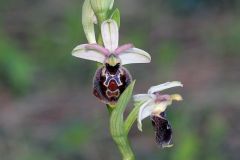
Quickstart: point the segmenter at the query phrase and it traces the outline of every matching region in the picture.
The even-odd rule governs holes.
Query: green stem
[[[119,150],[120,150],[121,154],[122,154],[123,160],[135,160],[133,152],[130,146],[130,144],[128,140],[127,135],[125,132],[123,123],[116,123],[122,120],[118,119],[123,117],[121,115],[120,116],[118,111],[117,113],[114,109],[111,114],[110,123],[110,131],[113,139],[117,145]]]
[[[124,129],[123,125],[120,125],[116,124],[116,120],[117,121],[115,118],[111,118],[110,123],[110,131],[113,139],[117,145],[119,150],[120,150],[121,154],[122,154],[123,160],[135,160],[133,152],[130,146],[130,144],[128,140],[127,135],[124,131]],[[111,115],[111,117],[115,117],[116,116],[114,112],[114,110]]]

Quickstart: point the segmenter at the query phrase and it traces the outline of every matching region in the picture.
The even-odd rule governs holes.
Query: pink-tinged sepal
[[[119,54],[129,49],[134,47],[133,44],[132,44],[128,43],[130,44],[125,44],[121,46],[118,47],[114,52],[114,54],[118,55]]]

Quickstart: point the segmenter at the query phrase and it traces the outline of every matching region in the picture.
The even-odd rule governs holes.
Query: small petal
[[[101,26],[101,28],[102,36],[105,48],[107,48],[112,54],[118,46],[119,34],[119,32],[117,24],[114,20],[109,19],[109,20],[104,21]]]
[[[151,95],[147,94],[136,94],[138,95],[134,95],[133,98],[135,102],[146,101],[152,99]]]
[[[102,63],[104,63],[105,57],[106,56],[102,53],[94,49],[90,49],[88,48],[89,44],[81,44],[83,45],[79,45],[73,49],[72,54],[73,56],[84,59],[95,61]]]
[[[106,56],[110,55],[110,54],[109,50],[97,44],[90,44],[85,47],[88,49],[90,49],[95,50],[102,53]]]
[[[177,86],[183,87],[183,84],[182,83],[177,81],[172,81],[174,82],[166,82],[166,83],[155,86],[153,86],[148,90],[148,94],[152,94],[156,92],[159,92],[166,89],[174,87],[179,87]]]
[[[119,54],[119,58],[121,59],[122,63],[122,65],[134,63],[149,63],[151,60],[151,56],[146,52],[140,49],[136,48],[131,48],[129,49],[124,51]]]
[[[142,123],[141,121],[147,117],[151,115],[152,111],[154,108],[154,104],[152,104],[153,100],[151,99],[149,100],[142,104],[142,105],[139,110],[138,115],[138,128],[141,132],[142,130]]]
[[[172,100],[170,95],[166,94],[161,94],[158,92],[154,94],[152,94],[156,96],[155,104],[156,103],[158,103],[167,101],[171,101]]]
[[[133,48],[133,44],[125,44],[117,48],[114,52],[114,53],[118,55],[119,54],[122,52],[123,52],[131,48]]]

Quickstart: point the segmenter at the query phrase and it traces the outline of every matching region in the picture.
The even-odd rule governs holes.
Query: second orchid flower
[[[167,106],[171,105],[173,100],[177,101],[181,101],[182,99],[181,95],[177,94],[167,95],[169,94],[163,94],[159,92],[169,88],[176,87],[184,87],[181,83],[177,81],[172,81],[174,82],[169,82],[155,86],[154,86],[149,89],[147,94],[138,94],[133,96],[135,103],[137,103],[141,102],[142,104],[140,107],[138,115],[138,128],[141,132],[142,130],[142,123],[141,121],[147,117],[150,116],[155,132],[156,136],[156,142],[162,147],[170,147],[172,146],[171,142],[172,136],[172,130],[171,126],[166,118],[166,115],[165,111],[167,107]]]

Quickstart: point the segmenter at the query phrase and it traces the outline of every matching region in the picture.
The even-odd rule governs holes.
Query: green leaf
[[[123,126],[123,115],[127,105],[132,95],[133,87],[134,87],[135,81],[133,81],[125,90],[120,97],[118,101],[114,110],[112,111],[111,116],[110,122],[111,128],[109,129],[113,129],[112,132],[114,134],[124,134],[124,130],[121,129],[125,126]]]
[[[135,159],[129,142],[127,137],[127,133],[125,131],[124,123],[123,119],[123,115],[128,103],[132,96],[133,86],[134,88],[135,81],[133,81],[125,90],[120,97],[114,109],[112,110],[110,120],[110,130],[111,134],[121,153],[123,157],[123,160],[133,160]]]
[[[113,12],[110,18],[116,21],[119,28],[120,28],[120,12],[118,8],[116,8]]]

